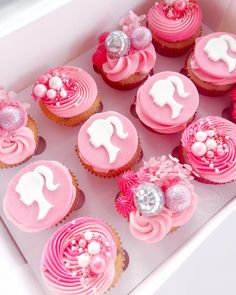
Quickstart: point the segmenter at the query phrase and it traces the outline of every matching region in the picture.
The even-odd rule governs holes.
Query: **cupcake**
[[[192,166],[194,177],[198,180],[206,183],[219,184],[227,183],[236,179],[236,125],[228,120],[215,116],[207,116],[209,117],[202,118],[192,124],[183,132],[181,140],[181,161]]]
[[[196,44],[194,49],[187,58],[185,68],[186,74],[195,84],[201,94],[208,96],[220,96],[225,94],[236,85],[236,35],[222,32],[217,33],[213,33],[196,40]]]
[[[58,162],[54,161],[36,161],[25,167],[13,177],[8,186],[4,200],[4,212],[8,219],[13,222],[13,224],[21,230],[27,232],[38,232],[54,226],[58,224],[74,210],[79,198],[79,193],[77,181],[74,175],[65,166]]]
[[[151,8],[148,13],[147,26],[150,30],[152,34],[153,39],[153,43],[157,52],[162,55],[172,57],[179,56],[185,53],[194,46],[195,39],[201,35],[202,12],[197,0],[164,0],[155,3]]]
[[[139,17],[131,11],[130,11],[128,15],[120,20],[120,25],[121,29],[110,32],[102,33],[99,38],[99,44],[95,53],[93,54],[92,59],[95,71],[99,73],[107,84],[114,88],[122,90],[127,90],[132,89],[142,84],[152,72],[155,64],[156,58],[155,50],[152,44],[152,37],[150,31],[145,27],[140,25],[146,16],[143,15]]]
[[[69,66],[64,66],[62,67],[58,67],[42,75],[33,86],[32,95],[35,101],[38,102],[41,109],[48,118],[61,125],[68,126],[75,126],[85,121],[93,114],[98,111],[100,104],[100,99],[98,95],[97,85],[93,78],[86,72],[80,68]]]
[[[231,93],[231,119],[235,124],[236,122],[236,87]]]
[[[139,141],[136,129],[129,119],[119,113],[110,111],[93,115],[84,123],[79,132],[76,151],[83,166],[90,172],[98,176],[107,177],[114,177],[131,168],[139,159],[141,150],[139,145]]]
[[[137,93],[135,104],[136,113],[141,122],[148,128],[157,133],[167,134],[179,132],[185,129],[186,127],[193,119],[199,104],[199,95],[195,86],[188,78],[181,74],[167,71],[156,74],[148,79],[139,89]]]
[[[97,218],[83,217],[75,220],[65,225],[52,235],[44,248],[41,265],[41,270],[43,279],[51,294],[56,295],[78,294],[83,295],[90,295],[94,294],[99,295],[103,294],[111,288],[115,286],[123,270],[124,264],[123,250],[120,239],[114,229],[109,226]]]
[[[0,86],[0,169],[5,168],[9,168],[14,167],[26,161],[34,155],[38,141],[38,132],[37,127],[34,121],[27,113],[27,109],[29,105],[19,102],[13,99],[15,97],[15,93],[11,91],[7,92],[4,88]]]
[[[145,160],[143,165],[137,172],[129,171],[120,176],[118,182],[120,192],[116,198],[115,205],[118,213],[123,217],[129,221],[129,229],[132,235],[137,239],[147,243],[156,243],[160,241],[169,233],[173,231],[177,228],[187,223],[191,218],[197,206],[198,198],[191,183],[192,178],[190,165],[185,164],[183,165],[178,162],[178,159],[172,157],[160,156],[162,157],[152,158],[147,162]]]

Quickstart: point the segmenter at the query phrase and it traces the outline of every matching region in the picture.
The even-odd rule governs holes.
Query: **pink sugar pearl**
[[[97,274],[101,274],[105,272],[106,268],[106,262],[104,258],[100,255],[96,255],[92,257],[90,264],[90,268],[93,273]]]

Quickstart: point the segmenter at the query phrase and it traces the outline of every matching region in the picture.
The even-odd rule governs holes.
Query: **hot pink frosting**
[[[181,140],[184,152],[185,161],[191,165],[196,175],[216,183],[225,183],[236,179],[236,139],[236,125],[225,119],[215,116],[210,116],[200,119],[193,123],[183,132]],[[205,154],[197,155],[193,150],[193,144],[197,142],[196,135],[200,130],[207,134],[207,138],[203,141],[204,145],[207,144],[207,140],[213,139],[216,144],[216,146],[212,148],[207,148]]]
[[[112,58],[108,58],[107,62],[103,64],[103,69],[108,79],[115,82],[124,80],[128,78],[132,75],[136,73],[148,73],[151,71],[155,64],[156,59],[156,55],[155,50],[151,43],[146,49],[140,50],[125,56],[116,59]]]
[[[21,127],[21,128],[14,131],[6,132],[2,133],[0,137],[0,161],[6,164],[10,165],[17,164],[22,162],[34,154],[36,148],[36,144],[33,132],[27,127]]]
[[[207,82],[212,83],[216,85],[224,85],[236,83],[236,68],[231,72],[229,72],[226,63],[221,60],[215,62],[208,58],[208,54],[203,50],[209,41],[215,38],[218,38],[223,35],[227,35],[230,36],[236,40],[236,35],[231,34],[222,32],[217,33],[213,33],[202,37],[197,39],[195,47],[193,56],[191,62],[191,67],[194,74],[200,79]],[[236,53],[229,48],[228,53],[232,58],[236,59]]]
[[[193,117],[198,107],[199,101],[199,95],[197,90],[195,86],[191,81],[191,80],[181,74],[174,72],[167,71],[156,74],[148,79],[139,89],[137,93],[136,107],[136,111],[139,118],[143,123],[152,129],[157,132],[164,133],[171,133],[178,132],[182,130],[186,127],[187,122]],[[179,95],[175,88],[174,96],[173,97],[176,102],[182,105],[182,108],[179,114],[176,118],[172,119],[172,112],[170,107],[167,103],[163,106],[158,105],[154,102],[154,98],[150,95],[150,91],[153,86],[157,81],[162,80],[166,80],[171,76],[175,76],[181,79],[184,87],[185,92],[189,92],[189,96],[184,98]]]
[[[75,200],[76,194],[76,190],[73,184],[71,175],[68,169],[57,161],[36,161],[25,167],[13,177],[8,186],[4,201],[4,211],[7,217],[20,229],[27,232],[37,232],[48,228],[60,222],[69,212]],[[32,174],[40,165],[50,169],[53,175],[52,183],[58,187],[54,190],[50,190],[45,183],[47,179],[43,174],[39,173],[43,183],[42,194],[39,188],[37,189],[38,181],[39,183],[38,175]],[[40,209],[38,198],[41,202],[44,201],[48,203],[49,209],[45,217],[40,220],[38,220]],[[18,183],[30,172],[32,178],[28,184],[25,182],[24,187],[21,189],[22,193],[17,192]],[[30,184],[33,184],[32,192],[26,192],[30,188]],[[26,205],[28,201],[30,205]]]
[[[196,0],[189,0],[186,8],[184,12],[177,16],[172,18],[167,18],[168,6],[163,2],[159,3],[157,2],[152,6],[148,13],[148,26],[151,31],[159,37],[166,41],[175,42],[185,40],[193,36],[197,31],[200,27],[202,22],[202,11]]]
[[[32,95],[36,101],[42,100],[43,102],[52,113],[60,117],[65,118],[69,118],[80,114],[88,110],[93,104],[97,96],[97,88],[96,83],[92,77],[86,72],[80,68],[69,66],[65,66],[61,67],[58,67],[46,73],[39,78],[36,82],[33,88]],[[49,85],[49,79],[53,77],[59,77],[62,81],[62,86],[56,93],[56,97],[52,99],[48,98],[46,93],[41,97],[37,96],[34,90],[36,86],[40,84],[46,86],[47,90],[51,89]],[[63,89],[66,93],[65,97],[61,97],[60,92]]]
[[[171,211],[166,208],[164,208],[159,214],[154,216],[148,217],[143,216],[138,212],[140,211],[132,212],[130,214],[130,220],[129,227],[130,231],[134,237],[140,240],[142,240],[148,243],[154,243],[158,242],[164,238],[169,232],[170,231],[172,226]]]
[[[111,111],[96,114],[92,116],[84,123],[79,132],[78,137],[78,147],[80,156],[83,161],[87,164],[93,167],[95,171],[102,172],[108,172],[109,170],[118,169],[122,167],[128,163],[134,156],[137,151],[138,145],[138,137],[137,132],[134,126],[130,120],[124,116],[119,113]],[[105,120],[112,116],[117,118],[121,121],[123,128],[123,132],[128,133],[127,137],[123,139],[119,138],[116,130],[113,124],[113,133],[110,140],[111,144],[119,149],[115,160],[111,163],[109,162],[109,158],[107,150],[102,146],[96,147],[91,143],[91,139],[88,133],[88,129],[92,124],[94,122],[101,119]]]
[[[65,225],[52,235],[45,247],[42,259],[42,275],[45,283],[53,295],[78,295],[76,294],[87,295],[95,294],[99,295],[103,294],[111,287],[115,274],[115,263],[117,255],[117,246],[111,231],[110,227],[103,222],[95,218],[83,217],[84,218],[79,218]],[[85,268],[81,268],[78,263],[78,257],[86,251],[89,242],[98,242],[100,245],[100,255],[105,262],[105,268],[103,273],[95,274],[92,270],[91,263],[93,255],[90,255],[90,264]],[[90,240],[85,239],[85,233],[89,231],[92,236]],[[81,238],[83,241],[83,247],[79,246],[82,245]],[[83,275],[83,271],[85,271],[85,275]]]

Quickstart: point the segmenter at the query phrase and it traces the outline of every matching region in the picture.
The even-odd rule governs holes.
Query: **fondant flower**
[[[120,22],[119,23],[122,28],[123,32],[127,34],[128,36],[132,36],[131,35],[134,30],[135,29],[139,27],[141,23],[145,18],[146,17],[145,15],[137,16],[133,11],[129,11],[128,15],[125,17],[121,18]]]

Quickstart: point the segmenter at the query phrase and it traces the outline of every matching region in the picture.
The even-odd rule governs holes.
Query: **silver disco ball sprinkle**
[[[118,58],[123,56],[128,53],[128,52],[130,48],[130,40],[128,36],[123,32],[118,30],[111,32],[106,39],[105,44],[106,50],[107,48],[108,55],[113,58]]]
[[[160,187],[152,183],[144,183],[139,185],[136,189],[135,194],[135,199],[134,197],[136,207],[140,213],[146,216],[150,216],[158,214],[163,208],[164,204],[164,194]]]

